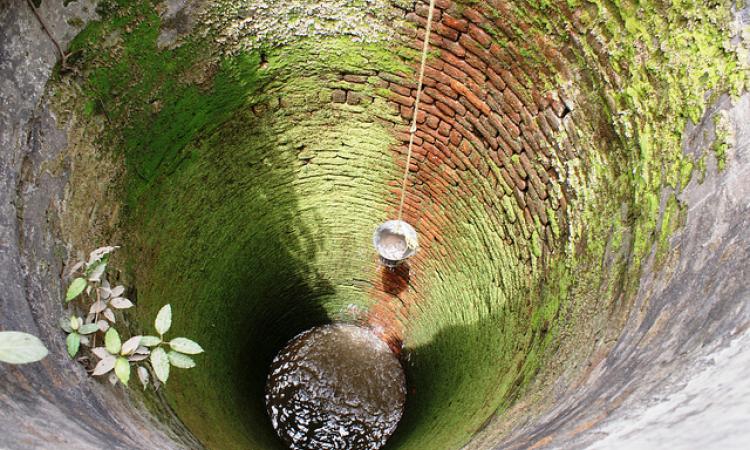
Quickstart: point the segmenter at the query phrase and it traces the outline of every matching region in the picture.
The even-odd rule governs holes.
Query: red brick
[[[428,86],[435,87],[436,86],[438,82],[434,79],[426,75],[425,75],[423,79],[423,84],[424,86]]]
[[[466,62],[474,68],[483,72],[486,72],[487,68],[487,65],[475,55],[468,52],[465,57]]]
[[[502,118],[503,124],[506,128],[511,134],[512,136],[517,138],[520,137],[520,129],[511,121],[505,116],[501,116]],[[518,151],[520,150],[515,150]]]
[[[466,112],[466,108],[458,102],[449,98],[442,98],[444,99],[440,100],[452,109],[458,114],[463,116]]]
[[[415,7],[415,13],[422,17],[427,18],[429,13],[429,4],[421,4],[417,3]],[[433,12],[433,20],[437,22],[441,20],[442,16],[442,11],[436,8]]]
[[[450,140],[451,144],[455,145],[459,145],[460,144],[462,140],[462,136],[461,135],[458,131],[454,130],[452,130],[450,136]]]
[[[468,34],[473,38],[481,45],[486,48],[488,48],[492,42],[492,37],[485,32],[474,24],[470,24]]]
[[[487,93],[486,84],[477,84],[473,79],[468,79],[465,83],[469,90],[482,100],[484,101],[487,97]]]
[[[465,155],[468,156],[472,153],[473,149],[473,148],[469,141],[465,140],[463,140],[460,145],[459,147],[460,151]]]
[[[457,81],[453,80],[451,83],[451,88],[459,94],[464,96],[467,100],[484,114],[489,115],[491,112],[489,106],[472,92],[463,84]]]
[[[441,48],[448,51],[461,58],[465,56],[466,52],[465,48],[458,42],[444,39]],[[460,42],[460,37],[459,40]]]
[[[496,64],[492,66],[495,71],[499,74],[501,70],[506,70],[511,67],[514,62],[510,53],[507,49],[493,42],[490,46],[489,51],[496,59]]]
[[[450,135],[451,127],[445,122],[440,122],[438,129],[439,134],[443,136],[448,136]]]
[[[500,170],[501,176],[506,185],[512,189],[515,187],[513,179],[510,175],[507,170],[503,169]]]
[[[459,36],[459,32],[454,29],[438,23],[434,28],[434,32],[448,40],[453,41],[457,41]],[[432,38],[431,41],[432,43]]]
[[[520,115],[523,106],[521,102],[515,94],[511,90],[507,89],[503,92],[503,97],[508,104],[512,107],[514,111]],[[513,121],[517,123],[520,121]]]
[[[442,56],[443,61],[447,63],[444,68],[447,74],[452,77],[459,80],[466,80],[467,75],[478,83],[482,85],[487,77],[480,71],[472,67],[463,60],[450,53],[446,52]],[[461,72],[463,72],[456,76],[447,71],[450,64]]]
[[[428,129],[429,130],[418,130],[415,134],[415,138],[419,137],[425,141],[426,142],[431,144],[435,142],[435,137],[428,131],[433,131]]]
[[[482,160],[482,156],[477,152],[475,152],[468,156],[468,157],[474,169],[478,169],[480,166]]]
[[[443,94],[451,98],[456,99],[458,98],[458,93],[457,93],[449,86],[445,84],[441,83],[440,83],[435,86],[438,91]]]
[[[445,95],[441,92],[432,88],[428,88],[424,90],[427,94],[433,97],[438,101],[448,105],[455,111],[461,114],[465,114],[465,108],[461,107],[454,99]]]
[[[416,41],[412,42],[407,42],[407,45],[413,48],[421,51],[423,49],[424,41],[426,30],[424,29],[425,23],[422,28],[417,31],[417,36]],[[430,37],[430,45],[434,47],[442,47],[443,38],[432,30]]]
[[[410,96],[401,95],[396,93],[392,91],[389,95],[389,99],[401,105],[409,107],[413,106],[415,99]]]
[[[474,126],[480,133],[486,142],[486,144],[494,150],[498,149],[498,144],[495,138],[497,132],[493,129],[488,128],[481,124],[480,120],[478,118],[471,116],[466,117]]]
[[[502,94],[498,94],[496,95],[491,95],[492,99],[496,104],[500,106],[500,110],[498,110],[498,113],[503,112],[502,116],[509,120],[509,122],[520,123],[520,114],[514,110],[507,102]],[[487,102],[490,102],[489,98]]]
[[[456,128],[468,139],[472,140],[478,139],[478,136],[474,135],[475,128],[471,123],[467,121],[465,117],[461,116],[456,116],[455,119],[457,123],[461,126]]]
[[[532,71],[528,74],[523,67],[517,65],[513,65],[510,70],[515,78],[525,89],[530,87],[528,83],[528,78],[534,78],[536,71]]]
[[[448,76],[442,71],[437,70],[429,66],[425,66],[425,75],[439,82],[446,84],[450,84],[450,77]]]
[[[503,142],[514,150],[520,152],[522,147],[521,146],[517,139],[512,136],[503,123],[501,117],[497,114],[493,113],[488,117],[488,121],[492,124],[494,129],[498,131],[499,135]]]
[[[489,79],[492,85],[501,91],[505,89],[506,84],[498,74],[492,69],[488,68],[486,72],[485,72]]]
[[[393,134],[400,142],[406,143],[409,141],[410,135],[409,133],[401,132],[398,132]],[[423,140],[419,137],[415,137],[414,145],[422,145]]]
[[[460,19],[455,18],[447,14],[444,14],[442,20],[445,25],[458,31],[462,33],[468,31],[468,23],[466,20]]]
[[[488,66],[490,66],[496,62],[496,60],[492,53],[484,48],[476,41],[472,37],[467,34],[463,34],[459,39],[459,43],[465,48],[467,53],[473,54]]]
[[[432,116],[436,117],[438,119],[442,120],[447,121],[451,120],[451,117],[442,112],[436,105],[425,105],[421,108],[428,114],[428,118]]]
[[[536,104],[539,110],[543,110],[544,109],[549,105],[549,101],[543,96],[538,92],[539,91],[535,89],[533,90],[532,91],[532,97]]]
[[[394,83],[389,83],[389,89],[393,92],[394,92],[403,96],[411,97],[411,89],[402,85]]]
[[[454,79],[463,80],[467,79],[468,77],[466,73],[453,66],[449,64],[445,64],[443,71],[445,72],[445,74]]]
[[[464,8],[462,16],[477,24],[485,23],[487,20],[483,15],[476,10],[472,8]]]
[[[456,114],[455,110],[454,110],[444,103],[437,101],[436,106],[440,111],[449,116],[453,116]]]
[[[542,115],[551,128],[555,131],[559,131],[560,129],[560,122],[558,118],[550,109],[546,109]]]

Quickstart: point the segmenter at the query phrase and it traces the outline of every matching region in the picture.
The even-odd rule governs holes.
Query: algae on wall
[[[140,318],[150,317],[164,302],[175,304],[175,325],[205,338],[207,354],[200,370],[172,380],[166,394],[180,416],[206,444],[222,448],[275,444],[260,404],[263,372],[273,351],[301,327],[332,319],[352,320],[352,310],[365,311],[375,300],[366,292],[377,272],[368,241],[373,227],[385,218],[392,195],[388,183],[398,177],[397,161],[390,149],[400,118],[393,113],[379,75],[411,77],[415,51],[402,43],[362,43],[343,37],[300,36],[292,41],[244,48],[241,37],[221,35],[237,17],[218,6],[206,13],[218,21],[200,25],[164,49],[159,45],[164,5],[151,1],[103,3],[101,21],[90,24],[71,45],[81,69],[82,115],[105,126],[89,136],[125,162],[124,220],[131,257],[128,272],[136,276]],[[395,446],[458,447],[522,396],[549,386],[561,373],[590,354],[597,332],[613,337],[637,285],[640,269],[658,240],[660,253],[680,222],[676,196],[661,202],[664,187],[678,192],[689,179],[693,163],[681,154],[680,141],[685,122],[702,116],[707,91],[739,90],[747,78],[734,53],[724,47],[729,2],[707,11],[697,2],[666,9],[664,4],[514,2],[506,15],[481,2],[458,2],[457,15],[466,7],[483,8],[489,18],[510,22],[502,31],[489,24],[483,28],[501,47],[513,50],[539,72],[522,82],[565,93],[573,109],[547,150],[559,182],[551,190],[561,212],[546,211],[553,239],[547,239],[539,217],[529,218],[507,184],[491,185],[479,170],[470,169],[454,176],[458,187],[471,187],[424,206],[424,213],[443,217],[442,245],[434,243],[409,292],[421,302],[406,309],[404,343],[416,389]],[[539,41],[545,35],[567,59],[564,69],[550,64]],[[334,103],[334,92],[354,92],[367,101],[356,105]],[[601,35],[604,46],[594,48],[583,33]],[[523,170],[518,156],[503,162]],[[342,75],[355,75],[365,81],[349,82]],[[465,426],[457,432],[453,424],[466,419]]]

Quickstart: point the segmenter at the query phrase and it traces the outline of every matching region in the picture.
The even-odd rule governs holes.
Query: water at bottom
[[[296,336],[281,350],[272,363],[266,386],[266,406],[274,429],[290,449],[322,449],[373,450],[381,448],[395,429],[402,415],[406,389],[403,368],[388,346],[368,329],[348,324],[333,324],[310,329]]]

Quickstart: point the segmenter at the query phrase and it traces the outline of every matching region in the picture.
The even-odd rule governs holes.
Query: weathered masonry
[[[65,66],[26,3],[0,0],[0,330],[21,330],[40,336],[52,353],[41,363],[0,368],[0,448],[142,448],[281,449],[265,411],[263,389],[270,361],[286,341],[306,328],[335,321],[372,327],[400,355],[408,385],[405,414],[386,449],[741,447],[748,446],[750,335],[750,97],[747,93],[750,37],[750,9],[735,1],[438,0],[403,218],[419,232],[420,251],[404,266],[385,271],[372,248],[373,229],[393,216],[398,204],[428,2],[397,0],[264,1],[84,0],[39,3],[39,12],[68,55]],[[166,302],[175,307],[174,329],[198,339],[206,351],[195,369],[175,374],[160,393],[111,386],[91,377],[65,354],[64,335],[58,328],[68,264],[79,256],[104,243],[121,245],[110,275],[134,288],[129,327],[139,333]]]

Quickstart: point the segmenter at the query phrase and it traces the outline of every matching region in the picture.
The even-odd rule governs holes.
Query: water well
[[[0,367],[0,448],[281,449],[263,403],[266,375],[275,354],[290,338],[313,326],[342,321],[370,328],[398,354],[407,378],[406,408],[387,449],[594,448],[739,448],[748,446],[750,249],[750,98],[747,94],[748,8],[732,1],[660,2],[438,0],[403,218],[419,232],[419,252],[394,270],[382,267],[371,245],[374,227],[395,216],[427,3],[398,0],[304,2],[87,0],[38,3],[41,18],[69,56],[64,65],[26,2],[0,1],[0,327],[40,335],[52,353],[40,364]],[[193,370],[176,373],[161,392],[122,389],[92,379],[65,355],[64,335],[58,328],[67,264],[100,244],[121,244],[112,275],[132,287],[137,306],[129,317],[132,330],[145,329],[162,304],[172,303],[176,328],[200,341],[206,351]]]

